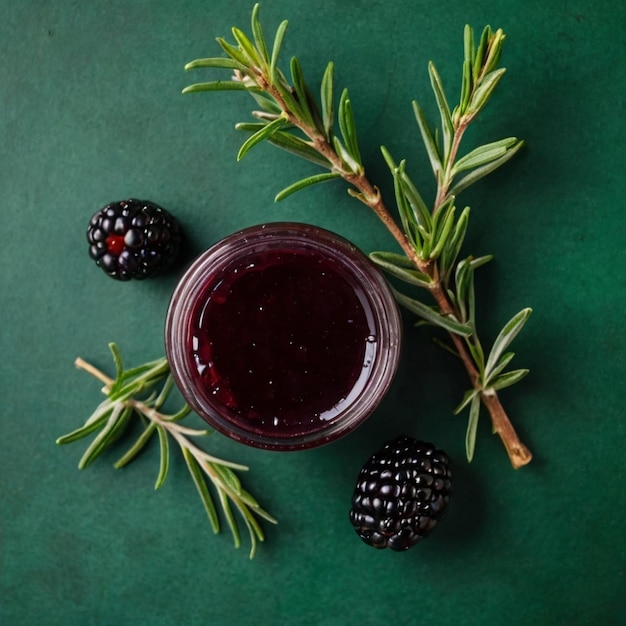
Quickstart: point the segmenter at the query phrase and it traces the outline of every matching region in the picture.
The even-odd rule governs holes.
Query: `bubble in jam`
[[[314,250],[281,248],[253,252],[208,279],[192,310],[189,352],[204,400],[223,411],[247,429],[280,436],[311,431],[340,414],[362,391],[370,374],[377,347],[374,318],[366,292],[337,261],[321,255]]]

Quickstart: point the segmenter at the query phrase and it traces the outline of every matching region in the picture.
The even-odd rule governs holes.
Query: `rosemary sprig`
[[[470,406],[465,448],[470,461],[474,455],[476,432],[481,404],[488,409],[494,430],[500,436],[515,469],[529,463],[533,455],[519,439],[496,393],[522,379],[528,370],[505,371],[514,354],[506,350],[530,316],[531,309],[525,308],[509,320],[486,353],[476,332],[474,271],[492,258],[488,256],[459,258],[469,221],[469,206],[458,212],[455,205],[456,195],[503,164],[516,154],[524,142],[512,137],[481,145],[460,156],[461,142],[467,128],[484,108],[506,70],[498,67],[505,36],[501,30],[484,29],[477,43],[469,25],[464,31],[464,59],[459,103],[453,108],[449,105],[440,76],[431,61],[427,69],[440,116],[439,130],[433,131],[419,103],[413,102],[413,112],[438,186],[435,199],[430,209],[407,173],[406,160],[396,162],[385,147],[380,148],[393,177],[399,223],[392,217],[377,187],[367,178],[361,156],[349,91],[343,89],[336,108],[332,61],[328,64],[321,79],[319,104],[305,82],[299,61],[294,57],[289,64],[289,79],[278,66],[288,22],[284,21],[278,26],[271,49],[267,44],[260,21],[258,3],[252,12],[250,37],[233,27],[234,45],[221,38],[216,39],[227,56],[199,59],[186,65],[185,69],[220,68],[233,72],[232,79],[198,83],[185,88],[183,93],[231,90],[245,91],[252,95],[261,109],[253,111],[254,122],[236,124],[237,128],[251,133],[239,150],[238,161],[260,142],[267,141],[328,170],[295,182],[276,194],[277,201],[311,185],[340,178],[348,183],[348,193],[373,210],[397,241],[403,253],[375,252],[370,258],[395,278],[427,291],[434,300],[434,306],[397,291],[397,300],[427,323],[447,330],[451,343],[445,346],[461,360],[472,384],[455,412]]]
[[[264,533],[258,517],[275,524],[275,519],[261,507],[253,496],[243,488],[235,471],[247,471],[248,467],[210,455],[189,439],[204,436],[212,432],[183,426],[180,421],[191,412],[186,403],[174,414],[166,414],[162,408],[174,385],[168,362],[165,357],[128,370],[124,369],[120,352],[116,344],[110,343],[110,348],[116,368],[115,379],[111,378],[92,365],[79,358],[75,361],[75,365],[104,383],[102,391],[106,397],[81,427],[57,439],[57,444],[71,443],[97,432],[78,463],[79,469],[84,469],[106,450],[111,447],[128,428],[133,418],[141,422],[143,430],[132,446],[113,465],[120,469],[135,459],[156,432],[159,441],[160,463],[155,485],[156,490],[163,485],[168,474],[170,454],[170,440],[178,445],[201,499],[214,533],[220,532],[220,520],[209,485],[213,487],[218,497],[222,512],[230,529],[236,548],[241,545],[240,530],[233,512],[233,507],[238,511],[249,533],[251,545],[250,558],[254,558],[259,540],[264,542]]]

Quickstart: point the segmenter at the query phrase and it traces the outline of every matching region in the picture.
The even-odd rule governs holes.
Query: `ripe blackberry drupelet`
[[[89,243],[89,255],[104,272],[117,280],[144,279],[163,273],[170,267],[178,254],[181,237],[180,227],[176,219],[166,211],[152,202],[133,199],[129,199],[109,204],[94,214],[90,221],[87,231],[87,239]]]
[[[360,471],[352,499],[352,506],[349,516],[356,531],[364,542],[376,548],[390,548],[397,551],[407,550],[431,532],[445,512],[452,493],[452,478],[447,455],[430,444],[405,436],[401,436],[389,442],[369,459]]]

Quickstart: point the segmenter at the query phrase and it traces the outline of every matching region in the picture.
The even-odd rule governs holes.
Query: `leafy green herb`
[[[82,359],[76,359],[76,366],[88,372],[105,384],[102,391],[106,397],[81,427],[57,439],[58,444],[72,443],[97,432],[79,462],[79,468],[84,469],[106,450],[112,447],[133,421],[140,421],[143,430],[136,440],[114,465],[117,469],[123,467],[136,458],[156,432],[159,443],[160,463],[154,489],[163,486],[168,473],[170,457],[170,443],[175,443],[180,449],[203,504],[214,532],[220,532],[220,521],[209,486],[211,485],[218,497],[222,511],[232,534],[236,548],[241,545],[240,531],[232,507],[239,513],[248,531],[251,543],[250,558],[254,557],[259,542],[265,539],[258,517],[272,523],[277,523],[242,486],[235,471],[247,471],[246,466],[212,456],[197,446],[190,438],[206,436],[212,431],[185,427],[179,422],[191,412],[186,403],[174,414],[163,413],[163,406],[174,385],[166,358],[162,358],[128,370],[124,369],[120,352],[117,346],[111,342],[110,346],[116,371],[114,380]]]
[[[486,105],[506,71],[498,66],[505,38],[504,32],[486,26],[476,44],[473,30],[467,25],[464,32],[464,55],[459,103],[451,107],[438,71],[432,61],[427,68],[439,115],[439,127],[434,131],[418,101],[413,102],[413,112],[438,188],[430,209],[407,172],[406,160],[397,162],[385,147],[380,148],[393,179],[399,222],[391,215],[377,187],[367,178],[360,151],[352,103],[348,91],[344,88],[336,106],[333,63],[328,63],[320,83],[319,100],[315,99],[303,76],[299,60],[291,58],[289,76],[280,69],[279,59],[287,28],[286,20],[278,26],[270,53],[259,18],[259,4],[252,11],[250,38],[241,29],[233,29],[234,45],[219,37],[218,42],[227,56],[202,59],[187,64],[185,69],[220,68],[234,73],[231,80],[192,84],[183,93],[228,90],[248,91],[260,108],[252,113],[257,122],[237,124],[237,128],[252,133],[239,150],[238,160],[264,140],[329,170],[292,183],[276,195],[277,201],[315,184],[341,178],[348,184],[348,193],[372,209],[395,238],[403,253],[375,252],[370,256],[381,268],[412,287],[424,289],[434,302],[426,304],[412,295],[396,292],[399,302],[425,322],[448,331],[450,343],[444,346],[461,359],[472,386],[457,409],[470,408],[466,440],[467,459],[472,460],[481,404],[488,408],[494,431],[500,435],[514,468],[527,464],[533,456],[517,436],[496,392],[521,380],[528,370],[504,371],[513,354],[505,351],[532,313],[528,308],[517,313],[504,327],[489,350],[485,352],[476,332],[474,274],[491,256],[459,258],[468,226],[469,206],[458,212],[455,205],[457,194],[510,160],[524,144],[514,136],[480,145],[461,155],[461,143],[466,130]]]

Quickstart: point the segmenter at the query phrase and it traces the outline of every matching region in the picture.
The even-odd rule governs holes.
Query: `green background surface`
[[[464,25],[502,27],[509,34],[503,61],[509,72],[473,132],[483,142],[513,134],[526,140],[527,148],[501,171],[474,186],[458,202],[474,208],[465,251],[496,256],[478,275],[479,319],[485,341],[520,308],[531,305],[535,312],[515,345],[517,366],[532,369],[529,377],[501,397],[534,457],[532,465],[515,472],[483,417],[474,463],[464,460],[465,418],[450,414],[467,385],[459,365],[430,341],[430,330],[406,324],[402,367],[388,396],[373,417],[354,434],[325,448],[290,455],[247,449],[216,435],[207,444],[216,453],[251,465],[245,483],[281,522],[270,528],[255,560],[249,562],[246,543],[236,552],[228,532],[213,537],[182,461],[176,457],[164,488],[152,492],[159,456],[155,445],[126,470],[113,470],[113,453],[81,473],[75,468],[84,446],[56,447],[54,439],[80,425],[100,399],[98,382],[72,366],[77,355],[108,369],[108,341],[118,341],[129,365],[163,355],[163,317],[177,276],[125,285],[108,279],[88,260],[84,232],[90,215],[107,202],[127,197],[150,198],[178,215],[188,235],[187,261],[223,236],[244,226],[271,220],[305,220],[339,232],[367,251],[395,248],[384,228],[336,182],[272,203],[275,192],[315,168],[269,146],[259,146],[237,165],[235,156],[242,137],[232,126],[248,119],[252,101],[240,94],[181,95],[182,87],[204,77],[183,73],[187,60],[220,54],[214,39],[236,25],[248,30],[251,2],[239,0],[137,1],[93,0],[89,2],[24,0],[0,7],[0,393],[0,622],[3,626],[46,625],[302,624],[577,625],[626,624],[624,485],[624,310],[626,306],[624,187],[625,4],[610,0],[418,2],[265,0],[261,14],[268,33],[285,17],[290,23],[284,58],[297,53],[310,83],[316,85],[328,60],[335,60],[337,85],[349,87],[368,173],[393,203],[389,176],[378,148],[382,144],[409,161],[409,169],[429,199],[434,189],[410,106],[415,97],[434,114],[426,63],[434,59],[452,100],[457,94]],[[431,537],[407,553],[378,552],[361,543],[346,520],[350,497],[359,466],[385,439],[400,432],[431,440],[447,450],[456,464],[456,496],[447,518]]]

